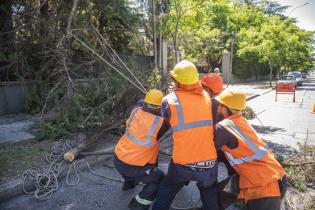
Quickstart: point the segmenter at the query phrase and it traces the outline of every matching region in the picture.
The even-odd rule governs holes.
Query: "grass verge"
[[[50,150],[55,141],[49,140],[42,141],[34,140],[27,140],[19,142],[11,143],[0,143],[0,183],[6,182],[21,176],[24,171],[32,167],[38,167],[46,165],[45,156]]]

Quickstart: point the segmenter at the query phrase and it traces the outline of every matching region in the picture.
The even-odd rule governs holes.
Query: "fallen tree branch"
[[[284,166],[301,166],[309,164],[315,164],[315,161],[305,161],[307,162],[295,163],[283,163]]]
[[[68,151],[64,154],[64,160],[71,162],[75,160],[82,151],[88,148],[93,145],[98,141],[100,136],[109,131],[119,127],[120,126],[124,124],[125,120],[121,120],[106,128],[101,132],[90,137],[89,137],[75,148],[72,149]]]
[[[114,147],[109,147],[102,150],[95,151],[91,152],[82,152],[79,154],[83,156],[96,155],[113,155],[114,153],[114,148],[116,147],[112,146]]]
[[[87,120],[94,114],[94,112],[108,103],[116,98],[116,96],[114,96],[109,99],[105,101],[93,109],[85,119],[83,123],[82,123],[83,125],[86,124]]]

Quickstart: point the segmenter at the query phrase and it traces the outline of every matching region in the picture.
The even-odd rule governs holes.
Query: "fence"
[[[36,83],[33,81],[9,81],[7,82],[0,82],[0,115],[10,114],[17,113],[21,113],[26,111],[26,103],[27,97],[30,92],[32,87]],[[137,72],[134,74],[148,72],[152,71],[153,67],[154,60],[152,56],[140,56],[120,55],[121,59],[125,62],[130,69]],[[78,80],[78,82],[83,82],[88,80]],[[108,66],[105,70],[110,69]]]
[[[24,112],[25,110],[26,98],[34,82],[30,81],[10,81],[8,82],[1,82],[0,85],[0,115]]]

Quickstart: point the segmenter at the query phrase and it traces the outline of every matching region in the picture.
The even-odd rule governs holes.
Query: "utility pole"
[[[157,44],[156,29],[156,17],[155,13],[156,11],[155,4],[155,0],[152,0],[152,4],[153,16],[153,37],[154,41],[153,43],[154,47],[153,45],[154,49],[154,68],[156,69],[158,68],[157,59]]]
[[[228,82],[227,87],[229,86],[231,82],[232,70],[233,59],[234,47],[234,40],[235,42],[234,38],[234,34],[233,32],[233,37],[231,41],[231,45],[230,58],[230,66],[228,76]]]
[[[161,16],[163,12],[162,9],[159,11],[158,15],[159,15],[158,17],[160,22],[159,27],[160,27],[159,34],[159,57],[158,66],[160,70],[161,72],[163,68],[162,60],[163,54],[163,39],[161,29],[163,23],[162,20]],[[161,9],[161,1],[162,0],[158,0],[158,6],[159,4]]]

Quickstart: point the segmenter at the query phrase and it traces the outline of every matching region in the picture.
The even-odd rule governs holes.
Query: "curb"
[[[10,198],[23,193],[23,181],[20,177],[19,179],[14,180],[1,185],[0,186],[0,202],[2,202],[6,200],[10,199]],[[31,188],[31,186],[26,186],[27,188]]]
[[[272,88],[260,94],[255,94],[247,98],[246,97],[246,101],[249,101],[253,99],[266,94],[274,90],[275,89],[273,86]]]
[[[23,187],[23,179],[19,178],[6,183],[0,185],[0,203],[8,200],[14,197],[19,195],[24,194]],[[107,155],[102,158],[90,160],[87,160],[90,158],[82,158],[84,159],[88,161],[89,161],[90,166],[92,166],[100,162],[105,161],[111,158],[113,156],[107,156]],[[58,180],[59,181],[60,181],[65,178],[67,174],[67,170],[63,170],[61,174],[59,175]],[[33,185],[30,183],[26,183],[25,188],[29,191],[31,191],[35,189]],[[84,164],[80,169],[79,167],[80,172],[85,172],[88,168],[87,164]],[[75,174],[74,173],[73,169],[70,174],[71,175]]]
[[[257,94],[255,94],[251,96],[247,98],[246,97],[246,101],[249,101],[261,95]]]

